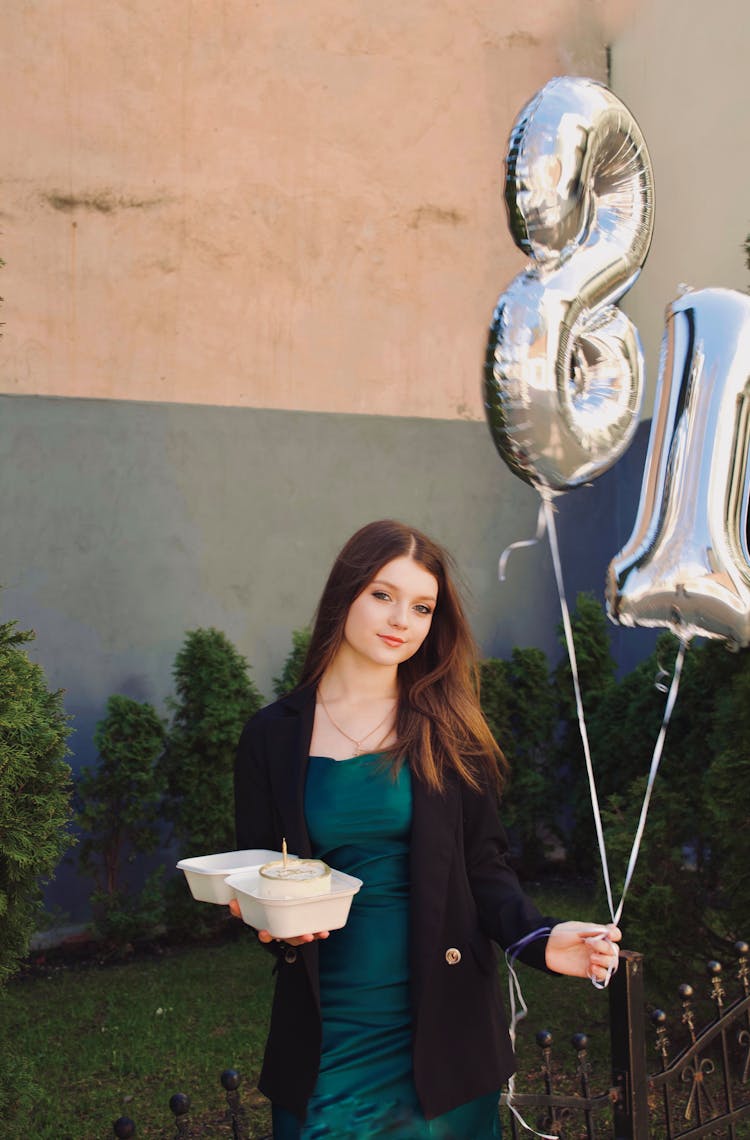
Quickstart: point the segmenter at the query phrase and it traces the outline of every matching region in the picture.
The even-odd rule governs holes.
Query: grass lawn
[[[12,981],[0,1007],[17,1055],[29,1063],[33,1084],[16,1120],[0,1126],[4,1140],[99,1140],[113,1136],[112,1122],[123,1114],[134,1118],[138,1139],[175,1136],[175,1121],[167,1103],[174,1092],[186,1092],[192,1101],[191,1122],[206,1137],[228,1136],[227,1126],[219,1127],[227,1104],[218,1078],[224,1069],[237,1068],[243,1077],[242,1094],[256,1137],[268,1130],[267,1104],[251,1093],[260,1065],[271,992],[272,959],[256,943],[248,936],[215,945],[168,951],[158,957],[115,964],[53,968],[51,972]]]
[[[0,1124],[3,1140],[101,1140],[113,1136],[112,1121],[125,1114],[136,1121],[138,1139],[174,1137],[176,1124],[167,1104],[173,1092],[186,1092],[192,1100],[191,1123],[195,1133],[207,1138],[232,1135],[224,1120],[226,1104],[218,1076],[225,1068],[236,1068],[242,1075],[241,1095],[254,1138],[270,1133],[268,1106],[254,1088],[260,1065],[272,987],[272,961],[243,927],[236,938],[209,946],[167,950],[159,956],[113,964],[84,963],[21,973],[0,1000],[3,1023],[14,1044],[14,1057],[30,1071],[31,1083],[15,1120]],[[607,994],[582,981],[547,977],[522,966],[519,975],[530,1013],[518,1031],[519,1093],[529,1087],[528,1074],[539,1066],[539,1052],[533,1037],[540,1028],[549,1029],[555,1036],[555,1059],[573,1072],[576,1058],[569,1039],[577,1031],[589,1033],[595,1091],[608,1088]],[[591,898],[580,892],[529,889],[542,910],[563,917],[591,918]]]

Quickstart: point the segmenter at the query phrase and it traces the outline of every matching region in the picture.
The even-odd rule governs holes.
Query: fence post
[[[641,1140],[649,1135],[648,1098],[648,1080],[646,1064],[645,1005],[643,973],[643,955],[630,951],[621,951],[620,965],[609,986],[610,1039],[611,1043],[612,1085],[617,1094],[613,1107],[614,1140]]]

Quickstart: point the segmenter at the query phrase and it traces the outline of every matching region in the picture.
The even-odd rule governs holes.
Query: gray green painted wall
[[[470,589],[472,622],[483,653],[503,656],[515,645],[538,645],[556,658],[558,605],[547,544],[513,554],[505,584],[497,582],[497,558],[506,545],[535,531],[538,495],[510,473],[498,457],[484,423],[157,404],[0,396],[0,613],[38,634],[30,653],[44,666],[51,686],[66,689],[66,707],[74,718],[73,766],[94,762],[92,732],[110,694],[122,693],[163,706],[171,691],[171,666],[187,630],[212,625],[224,630],[250,662],[257,685],[268,698],[291,643],[291,631],[308,623],[334,554],[350,533],[367,520],[393,515],[426,530],[453,551]],[[560,531],[569,599],[584,588],[602,592],[606,564],[629,534],[638,494],[645,432],[617,467],[593,486],[560,499]],[[82,905],[73,870],[63,867],[51,892],[52,900],[76,918]],[[639,634],[613,629],[617,651],[626,659],[638,652]]]

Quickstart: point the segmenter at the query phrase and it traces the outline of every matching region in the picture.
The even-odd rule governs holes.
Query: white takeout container
[[[331,868],[331,891],[321,895],[298,898],[276,899],[265,898],[260,895],[259,866],[228,875],[227,886],[231,889],[239,904],[244,922],[256,929],[264,929],[277,938],[288,938],[319,931],[339,929],[346,924],[353,897],[362,886],[362,880]]]
[[[199,901],[228,905],[235,895],[231,887],[226,884],[226,877],[234,873],[278,859],[282,858],[282,852],[263,849],[246,850],[227,852],[180,860],[176,865],[185,875],[192,896]]]

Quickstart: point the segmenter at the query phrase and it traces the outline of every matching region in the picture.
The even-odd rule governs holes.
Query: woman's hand
[[[275,939],[277,941],[282,941],[289,946],[295,947],[318,940],[329,938],[329,931],[321,931],[313,934],[306,934],[289,938],[281,939]],[[241,910],[238,902],[235,898],[229,901],[229,908],[231,913],[235,917],[241,918]],[[264,943],[268,943],[274,940],[274,937],[268,930],[258,930],[257,935],[259,940]]]
[[[548,938],[545,960],[549,969],[564,975],[588,978],[597,983],[604,983],[617,968],[619,957],[618,943],[621,939],[621,931],[613,924],[601,925],[576,921],[570,921],[556,924]]]
[[[329,931],[321,931],[313,934],[309,934],[281,939],[277,938],[274,940],[284,943],[289,946],[295,947],[318,940],[328,939],[329,935]],[[275,939],[267,930],[258,930],[258,939],[264,943],[269,943]]]

